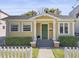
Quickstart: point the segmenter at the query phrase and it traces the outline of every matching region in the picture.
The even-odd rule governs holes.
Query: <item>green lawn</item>
[[[39,50],[38,48],[33,48],[32,52],[32,56],[33,58],[37,58]]]
[[[62,49],[53,49],[52,51],[56,59],[57,58],[64,58],[64,50]]]

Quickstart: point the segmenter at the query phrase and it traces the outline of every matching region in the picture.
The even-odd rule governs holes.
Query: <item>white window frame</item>
[[[60,36],[61,35],[69,35],[70,31],[69,28],[70,30],[69,26],[69,23],[67,22],[63,22],[59,22],[58,26],[59,28],[58,27],[59,31],[58,30]],[[65,33],[65,23],[67,23],[68,25],[68,33]],[[63,25],[63,33],[60,33],[60,24],[62,23]]]
[[[59,33],[62,34],[64,33],[64,25],[63,26],[63,33],[60,33],[60,24],[62,24],[64,23],[60,23],[59,26]]]
[[[25,22],[22,22],[22,32],[32,32],[32,23],[27,23],[26,21],[26,24],[23,23]],[[23,25],[29,25],[30,25],[31,29],[31,31],[23,31]]]
[[[68,23],[64,23],[64,34],[68,34],[69,32],[69,24]],[[68,29],[68,33],[65,33],[65,24],[67,24]]]
[[[9,32],[20,32],[20,24],[14,24],[10,23],[9,26]],[[11,25],[18,25],[18,31],[11,31]]]

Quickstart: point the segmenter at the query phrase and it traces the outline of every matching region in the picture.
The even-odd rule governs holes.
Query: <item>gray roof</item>
[[[8,16],[9,16],[9,15],[1,10],[0,11],[0,12]]]
[[[34,16],[8,16],[10,17],[3,18],[3,20],[10,19],[28,19]]]
[[[74,19],[76,18],[66,15],[57,15],[49,13],[51,14],[49,15],[52,15],[61,19]]]
[[[35,16],[26,16],[20,15],[22,16],[9,16],[5,18],[1,19],[3,20],[10,19],[19,19],[17,20],[22,19],[28,19],[33,17]],[[70,16],[64,15],[59,15],[49,14],[56,17],[57,17],[61,19],[75,19],[75,18]]]
[[[65,19],[75,19],[75,18],[70,16],[64,15],[61,15],[57,16],[58,18]]]

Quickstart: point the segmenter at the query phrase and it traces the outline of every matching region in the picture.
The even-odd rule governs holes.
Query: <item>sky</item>
[[[32,10],[40,10],[42,8],[59,8],[61,12],[62,15],[68,15],[71,10],[73,9],[72,6],[77,7],[75,6],[79,5],[79,0],[0,0],[0,9],[7,13],[7,14],[12,15],[19,15]]]

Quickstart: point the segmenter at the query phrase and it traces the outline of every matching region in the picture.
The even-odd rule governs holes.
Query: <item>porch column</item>
[[[56,21],[54,19],[53,24],[53,40],[56,40]]]
[[[72,33],[74,37],[75,35],[75,22],[72,23],[72,27],[73,33]]]
[[[36,33],[36,21],[34,19],[34,37],[33,41],[36,41],[37,40]]]

